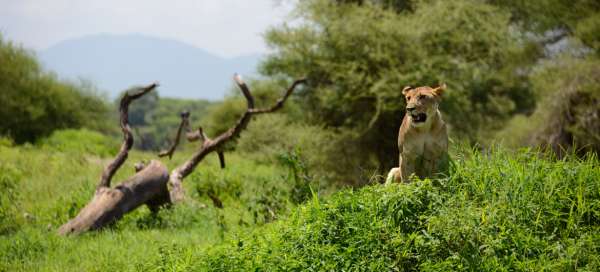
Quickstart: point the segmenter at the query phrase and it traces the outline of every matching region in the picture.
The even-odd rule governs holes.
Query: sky
[[[100,33],[119,34],[135,33],[150,36],[181,41],[206,50],[222,57],[232,57],[268,52],[262,34],[271,26],[276,26],[288,18],[294,1],[268,0],[59,0],[0,0],[0,32],[6,39],[22,44],[24,47],[40,51],[62,41]]]

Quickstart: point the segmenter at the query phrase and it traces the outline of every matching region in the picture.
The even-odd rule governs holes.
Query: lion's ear
[[[446,84],[444,83],[439,86],[433,89],[434,94],[437,96],[441,96],[444,92],[446,88]]]
[[[403,88],[402,93],[404,95],[406,95],[411,88],[410,86],[407,86]]]

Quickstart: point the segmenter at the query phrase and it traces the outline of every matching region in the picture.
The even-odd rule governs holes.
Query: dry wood
[[[177,133],[173,142],[172,146],[167,150],[160,152],[158,156],[160,157],[169,156],[169,159],[171,159],[176,148],[179,143],[180,139],[182,133],[184,128],[189,131],[189,119],[190,113],[187,111],[185,111],[180,114],[182,120],[178,128]]]
[[[253,115],[272,112],[280,109],[298,84],[304,83],[304,79],[296,80],[276,103],[269,108],[259,109],[254,108],[254,100],[248,88],[237,74],[234,79],[247,100],[248,106],[246,111],[234,126],[214,139],[209,138],[200,127],[195,131],[189,131],[189,113],[181,113],[182,121],[179,127],[174,143],[167,151],[163,151],[160,155],[172,157],[178,144],[184,129],[186,129],[186,136],[189,141],[201,140],[201,147],[192,157],[173,170],[170,175],[167,168],[159,161],[151,161],[147,166],[143,163],[139,163],[134,166],[136,173],[116,187],[110,188],[111,179],[127,158],[134,141],[128,121],[128,108],[131,102],[149,92],[159,85],[153,84],[126,93],[121,100],[119,109],[120,113],[120,125],[124,136],[124,140],[118,153],[115,158],[104,170],[92,200],[81,210],[77,216],[59,228],[59,234],[75,234],[91,230],[100,229],[117,221],[125,214],[143,205],[147,205],[154,213],[160,206],[181,201],[184,197],[182,180],[191,173],[208,153],[217,152],[222,167],[226,166],[222,147],[228,141],[238,136],[247,125]],[[215,194],[209,195],[216,207],[222,207],[222,203]]]
[[[253,115],[273,112],[281,108],[297,86],[305,82],[305,79],[298,79],[288,88],[284,94],[273,106],[266,108],[255,108],[254,103],[254,99],[248,87],[239,75],[235,73],[234,80],[242,92],[247,102],[247,109],[234,126],[225,132],[213,139],[208,138],[200,127],[195,133],[188,134],[188,139],[198,139],[202,141],[201,147],[193,156],[171,172],[169,179],[171,201],[175,203],[184,200],[184,192],[182,184],[182,180],[192,172],[195,168],[203,159],[206,155],[214,151],[222,153],[222,148],[225,143],[239,135],[242,130],[246,128]],[[223,167],[224,165],[224,158],[222,154],[219,155]]]
[[[168,169],[158,161],[151,161],[147,167],[142,164],[136,165],[136,174],[114,188],[110,188],[111,179],[125,161],[133,144],[133,138],[128,121],[128,107],[131,102],[149,92],[158,86],[156,83],[151,85],[126,92],[120,103],[120,123],[124,136],[124,141],[116,157],[104,170],[92,200],[81,210],[77,216],[59,228],[59,234],[74,234],[90,230],[98,229],[117,221],[126,213],[146,203],[152,210],[169,201],[167,185],[168,177]]]
[[[129,104],[134,100],[149,92],[158,86],[156,82],[145,87],[137,88],[127,91],[125,93],[120,102],[119,111],[120,109],[120,125],[125,138],[116,157],[104,170],[102,174],[101,179],[97,187],[98,189],[104,187],[110,187],[110,183],[113,176],[123,163],[124,163],[128,156],[128,152],[133,145],[133,136],[128,121],[128,116]]]

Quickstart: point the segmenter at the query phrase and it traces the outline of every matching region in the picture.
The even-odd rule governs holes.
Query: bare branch
[[[206,141],[208,138],[204,132],[202,127],[200,127],[195,131],[186,133],[186,139],[187,137],[188,141],[193,142],[199,140],[202,142]]]
[[[118,153],[114,160],[104,169],[99,183],[97,189],[105,187],[110,187],[110,183],[112,178],[116,172],[122,165],[128,157],[128,152],[131,148],[134,141],[128,121],[128,111],[130,103],[134,100],[139,98],[157,87],[159,83],[154,83],[147,86],[135,88],[131,90],[126,91],[121,100],[119,108],[120,114],[120,125],[124,136],[124,140]]]
[[[189,111],[185,111],[180,114],[181,118],[181,122],[178,128],[177,133],[175,137],[175,139],[172,145],[168,150],[162,151],[157,155],[160,157],[169,156],[169,159],[171,159],[176,148],[179,143],[180,139],[182,133],[184,128],[186,128],[186,130],[189,130],[189,119],[190,113]]]
[[[237,74],[234,74],[234,80],[242,92],[247,101],[247,105],[248,109],[253,109],[254,107],[254,99],[250,92],[250,90],[242,79],[241,75]]]
[[[204,135],[203,131],[200,127],[196,132],[187,135],[188,139],[199,139],[203,140],[202,147],[188,160],[171,172],[170,176],[171,194],[171,201],[176,202],[183,199],[183,191],[182,180],[194,170],[207,154],[216,151],[219,155],[221,167],[224,167],[224,158],[222,150],[223,145],[229,140],[238,136],[242,130],[246,128],[251,118],[255,114],[270,113],[282,108],[285,102],[293,92],[298,85],[306,82],[305,78],[294,81],[292,85],[288,88],[284,94],[273,106],[262,109],[254,109],[254,99],[248,87],[238,74],[234,74],[234,79],[247,101],[247,109],[234,126],[214,139],[210,139]]]
[[[220,166],[223,170],[225,167],[225,161],[224,152],[222,151],[217,151],[217,153],[219,158],[220,164]]]
[[[300,84],[304,84],[306,81],[306,79],[299,79],[295,81],[292,84],[281,98],[272,106],[268,108],[260,109],[254,109],[252,113],[259,114],[264,113],[268,113],[273,112],[282,108],[284,104],[288,97],[292,94],[296,87]]]

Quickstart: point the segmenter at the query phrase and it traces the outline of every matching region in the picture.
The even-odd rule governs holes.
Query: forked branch
[[[214,139],[209,139],[200,127],[196,132],[187,134],[188,139],[198,139],[203,140],[202,147],[188,160],[171,172],[170,178],[171,193],[171,201],[176,202],[183,199],[183,195],[182,180],[194,170],[197,165],[201,162],[206,155],[214,151],[219,154],[221,165],[224,166],[224,158],[222,152],[223,145],[230,140],[239,136],[242,130],[246,128],[253,115],[273,112],[282,108],[285,102],[293,92],[298,85],[305,83],[306,79],[299,79],[294,81],[292,85],[288,88],[284,94],[273,106],[266,108],[255,108],[254,98],[246,84],[238,74],[234,74],[234,80],[240,89],[247,102],[247,109],[234,126]]]
[[[158,156],[160,157],[169,156],[169,159],[171,159],[176,148],[179,143],[183,129],[189,130],[189,118],[190,114],[189,111],[185,111],[180,114],[181,120],[181,122],[179,126],[173,143],[171,147],[167,150],[160,152]]]
[[[187,133],[186,136],[189,142],[199,141],[197,140],[201,141],[204,146],[204,142],[208,142],[212,141],[204,132],[201,126],[195,131],[191,132],[193,131]],[[225,168],[225,160],[224,153],[221,149],[216,151],[217,152],[219,159],[221,169]]]
[[[110,183],[113,176],[126,160],[128,156],[128,152],[132,147],[134,140],[128,120],[128,111],[130,103],[134,100],[139,98],[157,87],[159,83],[154,83],[147,86],[134,88],[126,91],[120,101],[119,111],[120,113],[120,125],[124,136],[124,140],[118,153],[114,160],[104,169],[99,183],[97,189],[106,187],[110,187]]]

